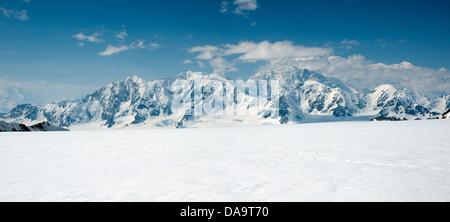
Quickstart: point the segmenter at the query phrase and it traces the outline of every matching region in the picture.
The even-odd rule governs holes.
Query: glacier
[[[384,122],[343,122],[247,127],[223,127],[175,129],[134,129],[32,133],[0,133],[0,201],[72,201],[76,202],[97,201],[195,201],[207,202],[214,201],[236,202],[295,201],[421,201],[450,201],[450,137],[444,135],[450,130],[450,120],[430,120],[426,121]]]

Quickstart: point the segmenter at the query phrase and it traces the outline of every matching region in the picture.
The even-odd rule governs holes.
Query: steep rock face
[[[4,115],[5,118],[10,118],[12,119],[22,117],[28,119],[37,119],[41,115],[41,111],[40,107],[34,105],[28,104],[22,104],[24,105],[19,105],[12,109],[8,114]]]
[[[449,109],[443,113],[440,118],[442,119],[446,119],[450,118],[450,109]]]
[[[289,107],[290,118],[293,120],[300,120],[305,115],[332,116],[337,117],[346,117],[351,116],[356,113],[360,104],[360,96],[358,92],[352,88],[347,86],[338,79],[325,76],[321,74],[304,69],[300,69],[296,67],[284,67],[273,71],[257,74],[250,79],[255,80],[274,80],[279,81],[281,94],[288,103],[288,105],[285,104],[284,107]],[[285,103],[280,101],[280,105]]]
[[[27,127],[32,131],[69,131],[69,130],[55,125],[48,122],[43,122]]]
[[[3,116],[3,119],[39,121],[48,121],[61,126],[69,126],[75,124],[94,122],[102,122],[109,127],[115,125],[118,120],[125,118],[133,119],[132,123],[137,124],[142,122],[149,118],[161,115],[170,115],[171,113],[169,101],[171,94],[165,86],[168,85],[167,80],[159,80],[152,82],[147,82],[135,76],[130,77],[123,81],[112,83],[89,95],[77,101],[66,101],[54,104],[48,104],[42,107],[30,105],[21,105],[16,107],[9,113]]]
[[[8,122],[13,122],[25,124],[34,124],[40,122],[42,122],[47,120],[44,116],[44,111],[42,107],[29,104],[22,104],[24,105],[19,105],[14,108],[8,113],[4,115],[0,116],[0,120],[4,120]]]
[[[167,89],[167,80],[159,80],[151,82],[147,82],[135,76],[119,82],[110,84],[79,101],[76,108],[80,114],[78,116],[84,117],[80,121],[85,121],[98,120],[105,121],[108,127],[115,125],[117,120],[125,117],[129,117],[133,118],[132,124],[138,124],[143,122],[148,118],[171,114],[170,105],[169,103],[171,94]]]
[[[307,80],[297,91],[298,97],[301,101],[299,105],[304,113],[308,113],[314,115],[331,115],[335,117],[342,117],[351,116],[357,112],[356,107],[354,103],[356,102],[352,96],[351,92],[345,92],[340,88],[334,88],[315,81]]]
[[[444,98],[445,102],[445,109],[448,109],[446,110],[450,109],[450,94],[449,96],[445,96]]]
[[[366,96],[367,106],[365,111],[374,115],[388,116],[403,115],[407,115],[424,117],[428,117],[433,114],[429,108],[431,103],[428,99],[420,95],[416,92],[412,92],[405,89],[403,90],[399,90],[395,89],[392,85],[382,85],[377,87],[374,91]]]

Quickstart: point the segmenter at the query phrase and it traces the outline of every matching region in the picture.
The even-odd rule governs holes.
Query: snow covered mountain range
[[[396,89],[390,85],[382,85],[373,90],[365,89],[356,89],[335,78],[329,77],[320,73],[296,67],[282,67],[273,71],[259,72],[248,80],[258,82],[265,80],[279,82],[279,96],[275,98],[270,98],[273,86],[269,85],[267,89],[267,98],[260,100],[261,95],[253,95],[245,88],[230,85],[224,77],[213,74],[203,76],[202,84],[193,84],[197,74],[192,72],[180,73],[177,77],[147,81],[135,76],[108,85],[80,99],[73,101],[65,101],[39,106],[27,104],[19,105],[6,114],[0,115],[0,120],[25,124],[32,124],[47,121],[59,126],[70,127],[87,127],[110,128],[135,127],[170,127],[232,125],[246,125],[279,124],[325,121],[354,120],[352,119],[367,120],[376,117],[394,117],[410,119],[427,118],[439,115],[450,108],[450,96],[423,95],[416,91],[405,89]],[[202,105],[210,98],[216,98],[213,103],[217,104],[217,98],[233,91],[232,103],[224,106],[226,113],[234,112],[245,113],[249,115],[224,115],[220,111],[213,111],[216,115],[193,116],[191,110],[198,108],[205,109]],[[184,101],[193,99],[195,90],[201,92],[201,100],[195,100],[191,107],[174,108],[173,101],[176,96],[182,97]],[[179,95],[172,91],[174,82],[181,80],[191,83],[188,88]],[[218,83],[226,90],[217,90]]]

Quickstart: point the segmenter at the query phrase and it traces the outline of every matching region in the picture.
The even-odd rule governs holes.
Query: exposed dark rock
[[[448,117],[449,112],[450,114],[450,109],[448,110],[441,115],[441,119],[442,117],[443,119]]]
[[[61,127],[56,126],[48,122],[44,122],[36,124],[31,126],[27,126],[23,124],[11,123],[7,123],[3,121],[0,121],[0,132],[22,132],[43,131],[70,131],[66,129]]]
[[[285,124],[289,122],[289,115],[290,113],[289,108],[289,104],[288,104],[285,96],[284,95],[280,97],[279,106],[279,110],[280,122],[281,124]]]
[[[402,118],[392,117],[380,116],[378,117],[372,118],[371,121],[406,121],[409,120],[404,117]]]

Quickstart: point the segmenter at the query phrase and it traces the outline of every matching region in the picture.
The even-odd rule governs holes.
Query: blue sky
[[[281,0],[175,0],[153,1],[149,0],[107,1],[79,0],[75,1],[45,0],[0,0],[0,82],[36,91],[51,100],[80,96],[106,84],[134,74],[148,80],[174,75],[186,71],[219,72],[231,78],[247,78],[254,74],[258,69],[274,60],[287,59],[281,55],[272,52],[279,50],[292,50],[289,58],[338,56],[344,58],[356,55],[364,56],[364,64],[382,63],[388,66],[407,61],[415,66],[426,70],[446,72],[450,65],[450,2],[433,0],[398,0],[394,1],[380,0],[307,0],[301,1]],[[275,56],[254,56],[262,50]],[[242,51],[244,45],[248,47],[248,51]]]

